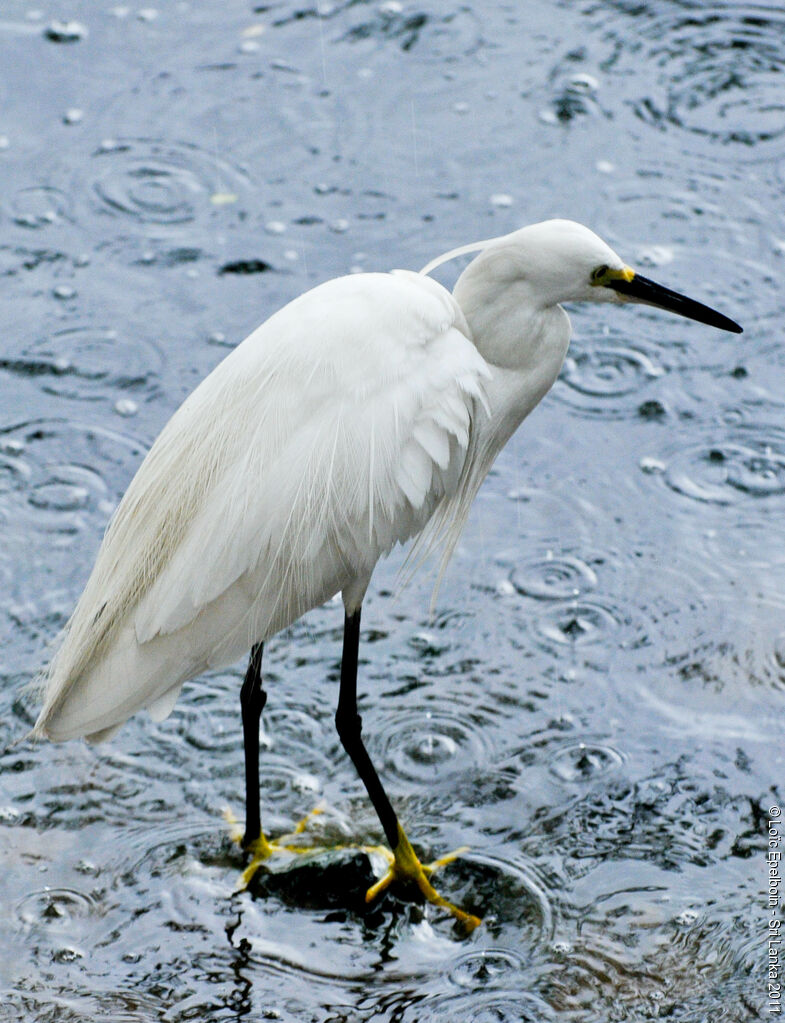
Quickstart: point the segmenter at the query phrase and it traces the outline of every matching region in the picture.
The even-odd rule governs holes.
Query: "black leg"
[[[342,745],[350,757],[370,797],[391,847],[395,848],[399,841],[399,827],[397,818],[362,741],[361,732],[362,721],[357,711],[357,674],[360,625],[360,608],[354,614],[345,616],[344,634],[339,697],[335,720],[336,726]]]
[[[382,825],[392,852],[390,869],[366,892],[366,902],[371,901],[395,881],[402,881],[415,886],[428,901],[448,911],[470,931],[481,923],[479,918],[454,906],[435,891],[428,878],[436,867],[453,859],[456,854],[451,854],[423,868],[399,822],[364,746],[361,735],[361,719],[357,711],[357,676],[360,623],[360,608],[353,614],[345,617],[339,700],[335,718],[337,729],[342,743],[364,784]]]
[[[240,694],[244,742],[246,793],[246,826],[242,847],[247,848],[261,836],[259,772],[259,727],[261,714],[266,702],[267,694],[262,688],[261,667],[263,644],[259,643],[252,648],[248,667]]]

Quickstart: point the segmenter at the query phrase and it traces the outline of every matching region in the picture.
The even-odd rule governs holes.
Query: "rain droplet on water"
[[[639,466],[644,473],[651,474],[661,474],[665,472],[666,468],[666,463],[652,456],[645,456],[640,459]]]
[[[114,407],[115,411],[120,415],[124,417],[129,417],[135,415],[138,411],[138,403],[128,398],[126,398],[116,400]]]
[[[86,37],[88,33],[87,27],[76,21],[52,21],[46,28],[44,32],[45,37],[52,42],[61,43],[69,43],[76,42]]]
[[[568,782],[592,780],[607,773],[620,765],[622,761],[621,756],[609,746],[581,743],[562,748],[552,759],[550,766],[551,772],[562,780]]]

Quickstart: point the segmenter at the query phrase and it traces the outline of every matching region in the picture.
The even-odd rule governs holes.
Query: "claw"
[[[467,847],[461,847],[429,864],[421,864],[405,833],[399,823],[398,828],[398,841],[392,853],[385,847],[374,847],[372,851],[382,851],[390,864],[389,870],[366,892],[366,902],[370,902],[389,887],[394,882],[402,882],[416,887],[427,901],[447,911],[462,923],[468,934],[481,924],[481,919],[459,908],[440,895],[433,887],[428,879],[435,870],[444,865],[453,861],[466,851]]]
[[[238,883],[238,890],[246,889],[263,862],[273,855],[282,853],[302,855],[337,847],[307,846],[288,842],[304,832],[312,818],[324,812],[324,807],[320,805],[313,809],[297,823],[292,831],[275,839],[268,839],[263,833],[247,847],[251,855],[251,860],[243,872]],[[236,843],[242,845],[244,834],[242,829],[230,809],[224,808],[223,815],[229,827],[230,837]]]
[[[289,835],[283,836],[281,840],[298,835],[304,832],[312,818],[324,813],[324,804],[319,804],[306,814],[296,825],[294,829]]]

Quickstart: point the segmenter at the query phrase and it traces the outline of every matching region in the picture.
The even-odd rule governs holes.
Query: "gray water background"
[[[677,0],[557,3],[335,2],[28,3],[5,0],[0,11],[0,701],[0,1019],[4,1021],[293,1021],[754,1020],[766,1009],[766,814],[782,800],[785,674],[785,459],[782,265],[785,257],[785,14],[781,5]],[[366,912],[357,898],[368,863],[341,852],[235,895],[242,860],[228,838],[222,808],[242,814],[242,753],[238,696],[243,666],[195,679],[163,725],[139,714],[108,745],[7,746],[33,723],[37,704],[24,690],[83,586],[107,520],[150,443],[182,399],[237,341],[288,300],[325,279],[358,269],[418,268],[440,251],[556,215],[588,224],[642,272],[719,308],[745,325],[740,338],[649,309],[573,308],[573,346],[559,382],[503,453],[481,493],[431,619],[432,569],[398,591],[399,554],[378,568],[365,605],[360,688],[367,743],[414,842],[428,857],[467,842],[471,852],[439,878],[442,890],[486,919],[468,939],[444,915],[389,897]],[[268,646],[262,812],[273,835],[321,802],[312,832],[330,842],[379,842],[381,830],[333,730],[343,611],[336,603],[315,611]],[[437,273],[450,284],[460,265]]]

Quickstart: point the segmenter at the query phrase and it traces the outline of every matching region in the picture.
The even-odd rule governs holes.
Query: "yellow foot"
[[[417,887],[427,901],[446,910],[464,925],[469,934],[481,923],[481,919],[459,908],[440,895],[431,885],[429,878],[437,868],[453,861],[466,851],[468,847],[462,847],[426,865],[421,864],[405,833],[399,823],[398,828],[398,841],[392,853],[385,847],[373,847],[373,851],[380,851],[389,859],[390,866],[385,875],[366,892],[366,902],[370,902],[389,887],[394,882],[400,882]]]
[[[262,863],[275,854],[304,854],[322,851],[328,847],[316,846],[308,846],[290,842],[305,831],[312,818],[324,812],[323,806],[317,806],[302,818],[292,831],[275,839],[268,839],[263,833],[247,848],[251,854],[251,859],[241,876],[238,886],[239,891],[246,889]],[[230,836],[237,844],[241,844],[244,836],[243,830],[230,810],[226,808],[223,814],[229,826]]]

